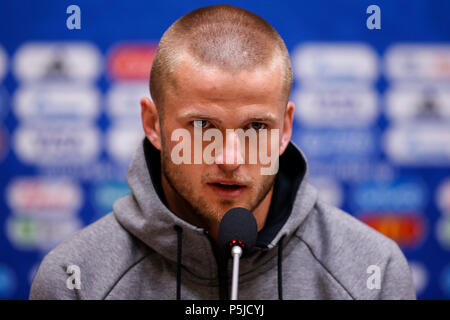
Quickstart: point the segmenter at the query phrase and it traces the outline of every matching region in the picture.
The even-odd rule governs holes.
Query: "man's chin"
[[[216,222],[220,222],[225,213],[231,209],[237,207],[241,207],[245,208],[249,210],[251,209],[249,205],[240,201],[225,199],[215,200],[213,204],[212,201],[209,204],[211,211],[207,212],[203,211],[204,210],[199,209],[198,213],[205,218],[205,216],[208,220]]]
[[[222,218],[225,213],[231,209],[237,207],[241,207],[251,211],[253,208],[248,203],[239,201],[229,200],[220,200],[220,204],[218,204],[216,208],[217,208],[218,215]]]

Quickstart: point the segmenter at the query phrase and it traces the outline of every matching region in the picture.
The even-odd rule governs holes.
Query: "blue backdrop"
[[[295,124],[293,140],[303,149],[310,163],[311,182],[319,189],[322,197],[397,241],[408,259],[414,276],[418,297],[422,299],[448,299],[450,295],[450,21],[450,1],[317,0],[313,1],[222,1],[257,13],[270,22],[284,39],[291,54],[295,80],[291,98],[296,104]],[[0,5],[0,299],[27,299],[32,278],[43,256],[53,247],[79,229],[109,212],[114,200],[129,191],[124,179],[127,165],[136,145],[141,138],[139,98],[148,96],[147,79],[156,45],[162,34],[177,18],[198,7],[219,3],[215,1],[87,1],[40,0],[36,1],[2,1]],[[66,10],[72,3],[80,8],[80,30],[67,27],[76,22]],[[370,5],[377,5],[380,10],[374,21],[369,17],[377,11],[365,12]],[[367,19],[380,23],[381,29],[368,29]]]

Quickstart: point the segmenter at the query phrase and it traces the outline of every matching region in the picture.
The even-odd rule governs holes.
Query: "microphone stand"
[[[218,243],[226,253],[227,261],[230,256],[230,252],[233,259],[232,286],[231,291],[231,300],[238,300],[239,264],[241,256],[250,251],[256,243],[257,235],[257,224],[254,215],[247,209],[240,207],[236,207],[227,211],[222,218],[219,225],[218,239]]]
[[[231,300],[237,300],[238,298],[238,292],[239,272],[239,262],[243,252],[242,248],[238,245],[236,245],[232,247],[231,252],[233,259],[233,266],[232,281]]]

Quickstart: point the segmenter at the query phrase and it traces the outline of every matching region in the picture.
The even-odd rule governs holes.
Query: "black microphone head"
[[[257,236],[257,224],[253,214],[247,209],[240,207],[235,207],[226,212],[221,221],[219,226],[218,239],[218,244],[228,252],[231,252],[231,248],[235,245],[239,245],[243,250],[243,254],[244,254],[252,249],[256,242]]]

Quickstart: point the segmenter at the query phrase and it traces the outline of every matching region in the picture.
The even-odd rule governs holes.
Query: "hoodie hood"
[[[215,244],[204,229],[195,226],[178,217],[167,208],[160,186],[160,166],[159,151],[153,147],[148,140],[144,140],[135,153],[127,174],[127,182],[131,190],[131,195],[120,199],[114,203],[114,213],[119,223],[129,232],[142,241],[150,248],[170,261],[177,262],[178,247],[177,228],[182,229],[182,247],[181,264],[189,273],[200,279],[210,280],[218,278],[218,269],[215,257]],[[284,153],[280,158],[280,168],[277,176],[273,199],[265,227],[259,232],[256,250],[254,250],[241,260],[240,270],[242,274],[250,273],[256,270],[276,254],[276,250],[272,250],[284,236],[286,242],[305,219],[315,204],[317,191],[306,183],[307,167],[305,158],[301,151],[291,142]],[[284,176],[290,178],[290,185],[295,185],[296,190],[283,190],[291,203],[284,203],[283,214],[279,214],[278,209],[274,201],[279,198],[275,193],[281,192],[281,188],[290,187],[280,178]]]
[[[50,252],[43,261],[35,277],[30,294],[32,299],[228,299],[232,260],[224,258],[214,240],[202,229],[187,223],[168,210],[160,184],[159,152],[145,139],[135,154],[127,175],[131,193],[115,202],[114,211],[85,228]],[[265,226],[259,233],[255,249],[240,259],[239,278],[239,298],[244,299],[276,299],[284,299],[415,299],[414,286],[407,262],[397,244],[346,213],[317,199],[317,191],[306,182],[307,168],[304,156],[292,142],[280,158],[280,164],[274,187],[274,193]],[[80,290],[72,290],[66,287],[68,266],[78,265],[82,271],[82,285]],[[368,267],[378,267],[381,276],[379,289],[375,290],[367,285],[374,275],[367,275]]]

